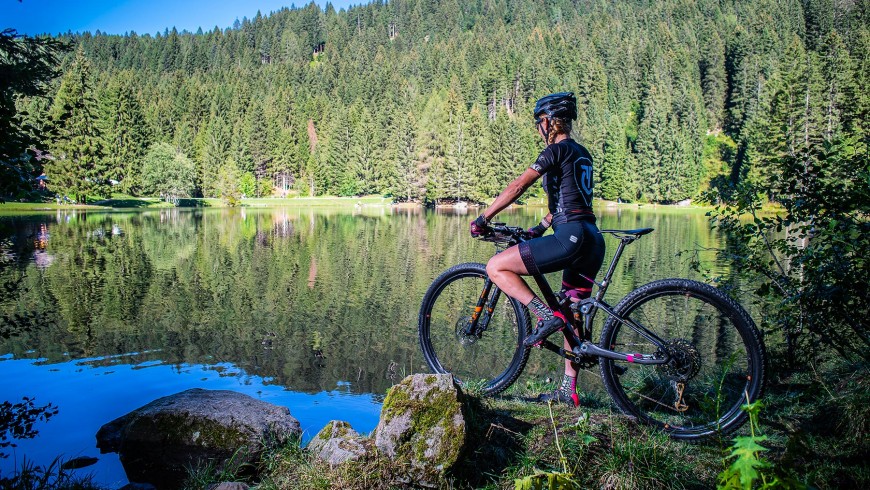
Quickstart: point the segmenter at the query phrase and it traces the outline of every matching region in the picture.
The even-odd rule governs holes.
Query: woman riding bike
[[[540,177],[548,198],[549,213],[528,232],[535,238],[511,247],[491,258],[486,267],[488,276],[503,292],[524,304],[538,319],[536,330],[524,341],[526,346],[534,346],[553,333],[563,329],[567,322],[561,313],[554,311],[531,290],[521,276],[563,270],[562,287],[565,295],[576,302],[591,295],[592,280],[602,265],[604,254],[604,241],[596,225],[592,207],[592,158],[588,151],[570,137],[572,122],[577,117],[576,100],[572,92],[562,92],[545,96],[537,101],[534,111],[536,128],[547,146],[532,165],[506,187],[489,207],[471,223],[470,231],[473,238],[490,234],[489,223],[497,214],[515,201]],[[576,407],[580,404],[576,391],[577,366],[566,360],[564,374],[560,387],[550,393],[541,394],[537,400],[544,402],[551,400]],[[551,225],[554,231],[552,235],[542,236]]]

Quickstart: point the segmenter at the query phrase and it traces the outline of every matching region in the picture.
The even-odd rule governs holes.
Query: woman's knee
[[[509,249],[493,257],[488,262],[486,267],[487,273],[491,278],[495,276],[502,276],[506,274],[523,275],[527,274],[521,258],[514,250]]]
[[[503,269],[502,269],[496,256],[489,260],[486,266],[486,270],[487,274],[491,279],[495,280],[501,276]]]

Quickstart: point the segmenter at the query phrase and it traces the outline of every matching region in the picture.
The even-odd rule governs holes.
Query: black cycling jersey
[[[548,196],[549,210],[552,215],[552,223],[557,224],[588,219],[592,214],[593,177],[592,158],[586,148],[567,137],[558,143],[549,145],[542,151],[536,161],[530,168],[543,175],[542,185]]]

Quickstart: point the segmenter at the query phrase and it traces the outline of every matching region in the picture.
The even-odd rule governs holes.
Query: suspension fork
[[[488,278],[486,278],[483,290],[475,306],[470,320],[464,330],[463,334],[468,335],[479,335],[488,328],[488,325],[497,302],[501,294],[501,290]]]

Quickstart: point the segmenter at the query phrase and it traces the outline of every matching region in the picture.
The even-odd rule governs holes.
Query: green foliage
[[[254,176],[251,172],[245,172],[239,180],[239,192],[245,197],[259,197],[258,193],[258,189],[257,182]]]
[[[735,275],[746,277],[757,295],[762,298],[762,328],[771,334],[768,343],[777,346],[785,342],[787,360],[794,363],[800,355],[816,353],[824,346],[833,349],[848,358],[859,358],[868,346],[866,313],[870,312],[870,301],[864,293],[870,286],[870,268],[864,252],[870,245],[870,225],[858,209],[852,209],[853,204],[861,205],[862,198],[856,195],[846,208],[838,208],[836,199],[816,198],[799,190],[794,197],[785,201],[785,213],[772,216],[763,214],[763,190],[749,184],[736,188],[735,196],[729,205],[721,205],[712,212],[715,226],[727,233],[730,238],[728,249],[720,253],[734,264]],[[785,172],[781,178],[785,184],[801,178]]]
[[[119,183],[119,188],[124,192],[141,192],[140,163],[150,145],[151,135],[145,116],[142,103],[137,96],[138,88],[135,81],[135,73],[131,70],[125,70],[117,75],[110,78],[108,83],[97,95],[100,116],[99,123],[105,142],[106,158],[110,177]],[[150,191],[143,191],[146,195]]]
[[[19,98],[26,97],[39,98],[50,91],[49,83],[58,73],[58,58],[67,48],[65,43],[56,39],[18,35],[14,29],[5,29],[0,32],[0,198],[11,196],[29,189],[33,183],[33,178],[40,174],[41,165],[34,157],[33,147],[46,137],[44,128],[28,123],[26,119],[27,113],[17,108]]]
[[[40,420],[46,422],[59,412],[56,406],[49,404],[42,406],[36,406],[32,398],[24,397],[22,401],[14,404],[8,401],[0,402],[0,449],[17,446],[9,439],[32,439],[39,433],[32,426]],[[0,451],[0,459],[8,456]]]
[[[783,478],[775,474],[773,465],[766,460],[763,455],[769,450],[761,444],[767,441],[767,437],[758,433],[758,416],[762,406],[761,400],[746,404],[741,408],[749,414],[749,419],[751,435],[734,437],[730,452],[724,460],[732,462],[718,475],[717,490],[750,490],[754,488],[767,489],[802,489],[807,487],[789,478]]]
[[[50,142],[52,157],[44,167],[54,191],[72,196],[76,202],[85,203],[90,195],[109,196],[109,168],[105,156],[103,133],[98,123],[97,103],[94,97],[90,63],[86,57],[83,50],[79,48],[70,67],[64,74],[50,111],[51,120],[55,127],[55,132]]]
[[[142,192],[147,195],[158,196],[162,199],[177,205],[180,198],[190,197],[194,188],[195,170],[192,161],[179,151],[167,143],[159,143],[152,146],[144,158],[141,169],[140,178]]]
[[[239,170],[234,160],[230,159],[220,167],[215,186],[216,193],[225,203],[231,206],[237,206],[241,201],[241,196],[239,183],[240,179]]]
[[[515,490],[560,490],[578,488],[582,487],[570,477],[573,475],[551,472],[541,472],[515,480]]]

